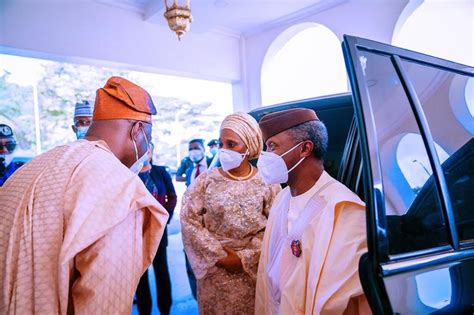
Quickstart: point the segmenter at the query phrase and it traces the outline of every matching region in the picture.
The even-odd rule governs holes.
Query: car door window
[[[474,242],[474,139],[474,112],[472,105],[474,94],[473,78],[468,76],[402,59],[402,64],[407,73],[419,99],[428,123],[434,141],[439,145],[436,149],[446,181],[451,201],[459,238],[461,242]]]
[[[394,255],[448,245],[449,236],[446,227],[439,196],[434,181],[427,151],[423,143],[411,143],[410,150],[396,152],[399,144],[408,134],[420,135],[420,129],[408,99],[390,58],[381,54],[365,51],[360,53],[360,60],[366,82],[379,153],[384,196],[383,200],[385,210],[388,241],[388,251],[390,255]],[[403,173],[400,164],[410,165],[411,176],[418,179],[416,186],[411,185]]]

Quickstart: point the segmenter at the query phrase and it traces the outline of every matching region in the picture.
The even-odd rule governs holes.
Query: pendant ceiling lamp
[[[168,4],[168,0],[164,0],[166,9],[164,16],[167,20],[169,28],[177,34],[179,41],[185,33],[189,31],[191,22],[192,22],[192,17],[190,5],[190,0],[180,0],[184,3],[178,3],[178,0],[173,0],[169,6]]]

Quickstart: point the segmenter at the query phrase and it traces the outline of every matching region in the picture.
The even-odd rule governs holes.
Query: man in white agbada
[[[289,183],[276,198],[271,209],[265,233],[260,260],[257,281],[255,314],[371,314],[370,309],[362,289],[358,275],[358,263],[361,255],[367,251],[366,239],[365,206],[359,197],[324,171],[323,160],[328,140],[326,128],[313,111],[308,109],[292,109],[265,115],[259,123],[267,148],[267,152],[262,152],[257,165],[260,173],[267,184],[280,183]]]

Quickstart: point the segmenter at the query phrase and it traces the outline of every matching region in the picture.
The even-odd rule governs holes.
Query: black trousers
[[[153,267],[154,269],[157,293],[158,309],[162,315],[168,315],[172,304],[171,287],[170,277],[167,262],[166,246],[160,246],[153,261]],[[136,293],[136,298],[138,309],[140,315],[147,315],[151,314],[152,308],[152,302],[148,278],[148,271],[146,271],[141,278],[138,285]]]

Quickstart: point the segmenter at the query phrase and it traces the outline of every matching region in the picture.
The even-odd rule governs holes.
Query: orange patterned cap
[[[126,119],[137,120],[151,123],[152,121],[151,115],[156,115],[156,109],[148,92],[139,86],[121,77],[110,77],[104,87],[97,90],[94,110],[93,115],[93,120],[105,120]]]

